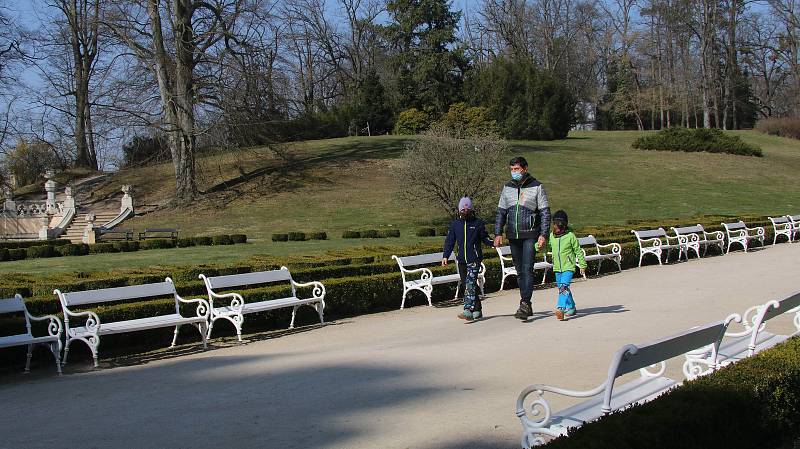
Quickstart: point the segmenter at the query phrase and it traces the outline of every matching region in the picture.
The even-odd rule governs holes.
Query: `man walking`
[[[539,247],[544,248],[545,240],[550,230],[550,212],[548,199],[542,184],[527,172],[528,164],[524,157],[518,156],[510,160],[509,165],[512,179],[504,185],[501,193],[496,216],[494,245],[499,248],[502,244],[503,227],[509,241],[513,262],[517,272],[519,289],[521,295],[519,308],[515,314],[515,318],[525,320],[532,315],[533,271],[536,250],[535,245],[538,241]]]

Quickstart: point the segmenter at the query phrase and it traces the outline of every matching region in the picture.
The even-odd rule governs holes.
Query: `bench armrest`
[[[71,311],[64,306],[64,313],[65,321],[68,322],[70,316],[75,317],[85,316],[87,317],[86,321],[84,325],[88,331],[92,333],[96,333],[101,323],[99,316],[95,313],[90,311],[74,312]]]
[[[765,235],[765,231],[763,227],[759,226],[751,228],[749,227],[745,227],[746,232],[747,230],[748,236],[750,236],[749,234],[752,230],[756,232],[756,236],[760,237]]]
[[[63,331],[63,327],[61,321],[57,317],[53,315],[35,316],[30,314],[26,308],[25,313],[28,319],[32,321],[49,321],[47,327],[49,336],[55,336],[60,337]]]
[[[724,233],[721,231],[715,231],[709,232],[704,230],[704,237],[707,241],[709,236],[711,236],[716,240],[723,240],[724,238]]]
[[[638,238],[638,236],[637,236],[640,246],[643,246],[643,244],[648,243],[652,243],[652,246],[661,246],[663,243],[660,238],[654,237],[656,238]]]
[[[176,294],[175,296],[179,304],[198,304],[196,310],[196,316],[208,318],[210,313],[210,309],[209,302],[202,298],[184,299]]]
[[[292,279],[292,283],[294,287],[313,287],[312,294],[312,298],[316,298],[323,299],[325,296],[326,291],[324,286],[321,282],[315,281],[310,282],[306,283],[298,283],[293,280]]]
[[[672,240],[677,240],[679,244],[686,244],[688,241],[688,235],[684,235],[672,236],[667,235],[665,236],[668,246]]]
[[[605,245],[597,244],[598,251],[600,249],[611,248],[611,253],[614,254],[621,254],[621,245],[618,243],[612,243],[608,244],[603,244]],[[603,254],[601,253],[603,252],[599,251],[597,252]]]
[[[420,280],[432,279],[433,275],[431,270],[427,268],[421,268],[409,270],[401,267],[401,271],[405,279],[405,274],[418,273],[422,273]]]
[[[550,404],[544,396],[544,392],[548,392],[560,395],[581,398],[596,396],[604,391],[607,387],[607,381],[592,389],[583,391],[570,390],[543,384],[534,384],[529,386],[522,390],[517,399],[516,406],[516,415],[521,421],[525,429],[540,429],[548,427],[552,414],[552,410]],[[533,400],[530,406],[530,415],[525,406],[525,402],[529,395],[534,395]]]

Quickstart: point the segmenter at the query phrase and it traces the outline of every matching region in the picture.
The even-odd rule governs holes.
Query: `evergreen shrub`
[[[674,127],[661,130],[656,133],[638,138],[632,145],[633,148],[645,150],[672,151],[695,152],[724,153],[737,155],[763,157],[763,153],[761,149],[753,145],[746,143],[738,136],[727,134],[718,129],[691,129],[680,127]]]

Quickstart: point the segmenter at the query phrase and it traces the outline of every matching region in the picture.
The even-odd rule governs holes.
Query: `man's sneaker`
[[[458,315],[458,318],[464,320],[471,321],[474,319],[473,314],[470,310],[465,309],[462,313]]]
[[[480,319],[482,316],[482,312],[479,310],[475,310],[472,312],[472,316],[474,320]]]
[[[572,309],[567,309],[564,313],[565,316],[574,316],[576,313],[576,309],[574,308],[570,308]]]
[[[558,320],[563,321],[565,313],[563,309],[559,308],[558,307],[555,311],[555,315]]]
[[[517,311],[514,316],[516,318],[521,320],[525,320],[529,317],[533,315],[531,305],[526,303],[521,303]]]

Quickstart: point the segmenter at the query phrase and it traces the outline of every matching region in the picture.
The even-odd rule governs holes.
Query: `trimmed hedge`
[[[195,241],[191,238],[178,238],[176,242],[176,246],[180,248],[190,247],[195,246]]]
[[[361,232],[361,237],[364,238],[377,238],[379,237],[379,233],[378,231],[374,229],[369,229],[371,230],[366,230]]]
[[[25,249],[26,253],[26,258],[46,258],[60,256],[60,254],[54,250],[55,246],[45,245],[40,246],[35,246],[29,247]]]
[[[54,248],[58,251],[62,256],[76,256],[85,255],[89,254],[89,244],[70,244],[68,245],[61,245]]]
[[[632,145],[633,148],[645,150],[699,152],[724,153],[738,155],[762,157],[763,153],[760,148],[743,142],[739,136],[727,134],[717,129],[690,129],[678,127],[664,129],[656,133],[638,138]]]
[[[379,233],[379,237],[382,238],[395,238],[400,237],[400,230],[398,229],[389,229],[387,230],[380,230]]]
[[[46,240],[24,241],[9,242],[7,241],[0,242],[0,248],[11,249],[23,249],[35,246],[49,245],[52,246],[59,246],[71,244],[71,240],[61,239],[55,240]]]
[[[436,231],[435,228],[429,227],[420,227],[422,228],[417,228],[416,232],[416,236],[421,237],[431,237],[436,235]]]
[[[235,244],[229,235],[214,235],[216,236],[212,236],[212,243],[214,246],[223,245],[230,245]]]
[[[149,239],[138,242],[139,248],[143,250],[154,249],[161,249],[174,248],[176,243],[171,239]]]
[[[272,234],[271,239],[275,242],[283,242],[288,241],[289,236],[285,233],[280,233],[276,234]]]
[[[89,245],[89,253],[91,254],[104,253],[108,253],[117,252],[116,248],[115,248],[113,243],[96,243],[98,244]]]
[[[242,244],[247,242],[247,236],[244,234],[231,234],[230,237],[233,243],[236,244]]]
[[[314,232],[306,235],[311,239],[314,240],[327,240],[327,233],[323,231],[319,231],[321,232]]]
[[[193,243],[194,241],[195,246],[211,246],[213,242],[212,237],[208,236],[195,236],[197,237],[192,237]]]
[[[568,437],[557,438],[545,447],[556,449],[595,448],[633,449],[646,447],[655,449],[670,448],[704,449],[712,447],[737,448],[790,448],[800,435],[800,337],[795,337],[780,345],[726,367],[713,374],[688,382],[653,401],[618,412],[570,431]]]
[[[343,232],[342,237],[342,238],[346,239],[355,238],[361,238],[361,234],[359,231],[351,230],[347,230]]]
[[[291,241],[305,241],[306,237],[305,233],[301,232],[289,232],[288,235],[288,240]]]

